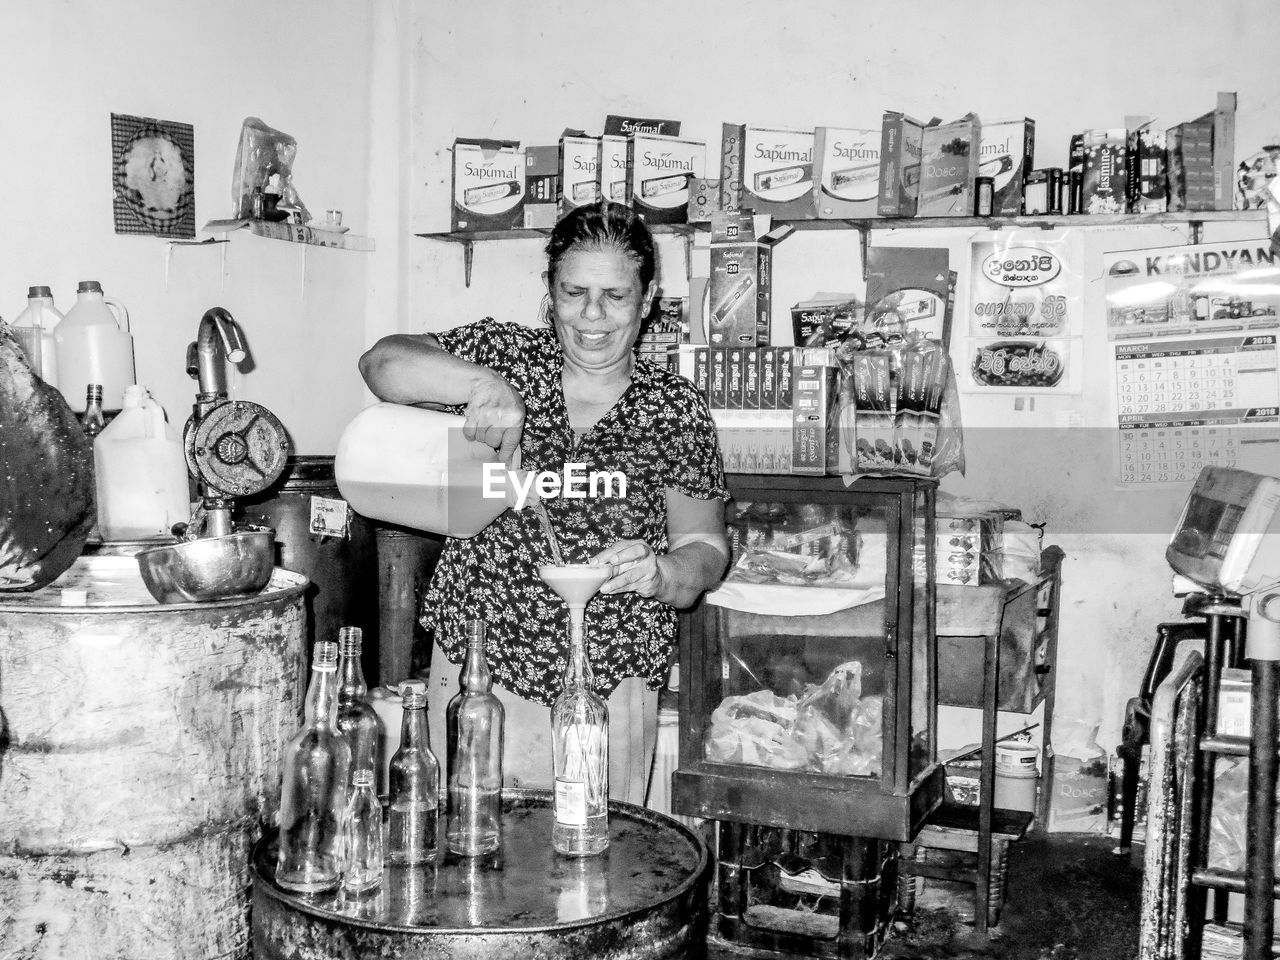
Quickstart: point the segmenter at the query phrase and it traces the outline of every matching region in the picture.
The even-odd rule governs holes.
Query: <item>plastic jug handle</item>
[[[113,312],[118,312],[117,316],[123,316],[123,327],[125,331],[131,333],[129,317],[128,311],[121,302],[113,298],[104,296],[103,300]]]

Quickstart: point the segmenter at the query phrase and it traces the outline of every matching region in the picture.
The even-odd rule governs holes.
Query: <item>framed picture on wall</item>
[[[188,239],[195,237],[194,184],[194,128],[189,124],[112,113],[111,117],[112,143],[113,212],[116,233]]]

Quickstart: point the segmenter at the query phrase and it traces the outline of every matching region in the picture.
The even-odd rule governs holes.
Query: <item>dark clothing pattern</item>
[[[555,331],[486,319],[435,335],[442,348],[459,358],[487,367],[506,378],[523,399],[527,412],[521,440],[521,468],[532,472],[553,471],[563,477],[566,463],[582,464],[574,473],[620,472],[626,481],[626,496],[554,497],[545,501],[565,563],[583,562],[620,539],[642,539],[661,555],[667,547],[665,494],[670,487],[696,499],[728,498],[715,431],[706,402],[689,381],[640,359],[634,363],[630,387],[584,437],[576,437],[569,423],[561,382],[563,356]],[[550,705],[560,691],[567,652],[568,607],[537,575],[537,564],[551,562],[550,551],[534,511],[510,509],[474,538],[447,540],[425,599],[422,624],[436,632],[437,641],[452,662],[461,663],[465,650],[467,620],[480,619],[486,624],[488,661],[496,681],[526,699]],[[623,678],[639,675],[653,688],[663,683],[677,628],[676,610],[655,599],[624,593],[598,596],[588,605],[585,617],[588,652],[598,693],[607,697]]]

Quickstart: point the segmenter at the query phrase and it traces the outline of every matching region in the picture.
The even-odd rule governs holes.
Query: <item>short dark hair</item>
[[[631,209],[620,203],[603,200],[573,209],[558,221],[545,248],[549,286],[554,288],[556,274],[561,260],[573,249],[599,247],[616,249],[637,265],[642,294],[656,277],[657,261],[653,238],[646,224]]]

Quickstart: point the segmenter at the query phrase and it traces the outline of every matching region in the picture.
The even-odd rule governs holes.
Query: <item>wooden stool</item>
[[[990,873],[986,891],[978,890],[978,871],[974,862],[979,848],[979,807],[945,802],[927,820],[913,843],[901,844],[899,860],[899,904],[904,913],[911,914],[915,904],[915,877],[927,877],[975,885],[975,927],[983,927],[978,918],[985,905],[985,926],[997,926],[1005,895],[1009,843],[1021,839],[1025,834],[1033,818],[1031,812],[994,808],[992,813]],[[975,855],[960,864],[928,863],[927,856],[928,849],[962,852]]]

